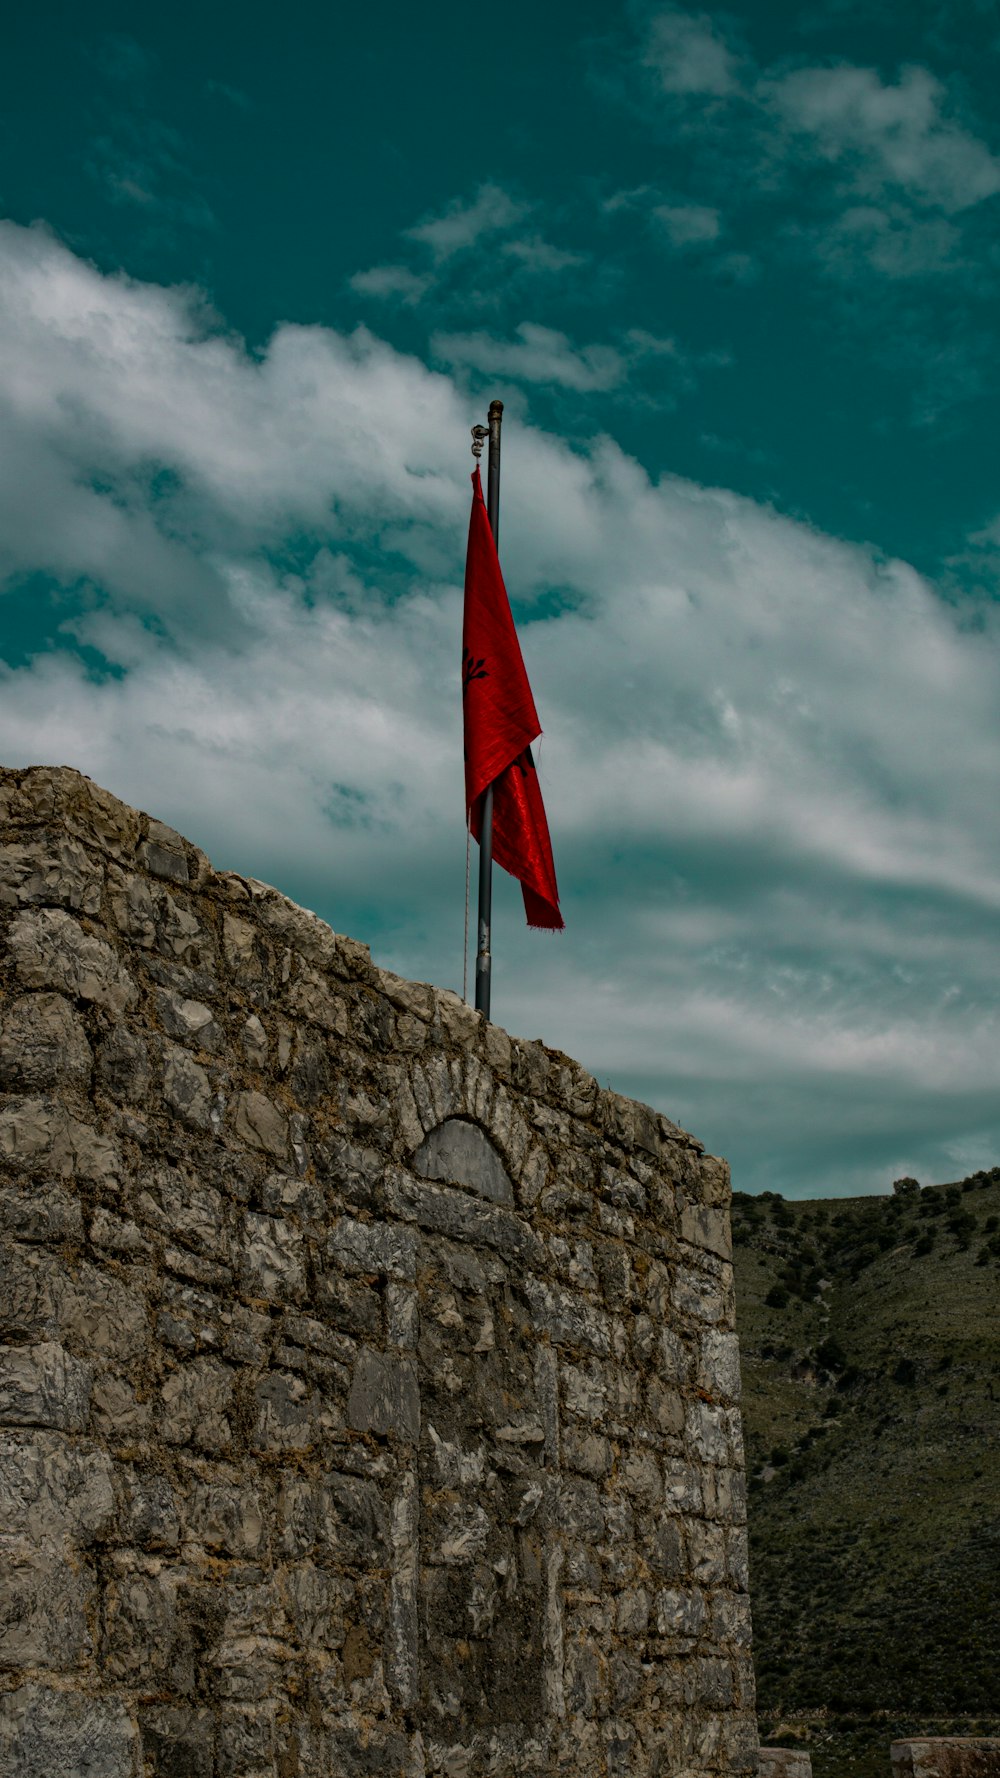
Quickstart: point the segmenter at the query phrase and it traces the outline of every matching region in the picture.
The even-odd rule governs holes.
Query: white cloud
[[[456,198],[441,212],[404,231],[403,239],[414,262],[378,265],[356,274],[348,282],[357,295],[414,306],[432,293],[438,306],[445,302],[462,309],[487,306],[501,285],[508,292],[515,277],[521,283],[560,276],[587,263],[588,255],[554,245],[535,230],[524,232],[535,207],[515,198],[503,188],[489,183],[479,186],[473,199]],[[484,253],[492,257],[492,269],[485,269]]]
[[[647,388],[630,398],[652,400],[659,408],[671,405],[675,388],[690,387],[696,365],[717,369],[729,361],[725,352],[705,353],[699,358],[682,350],[674,339],[656,336],[640,328],[627,329],[616,344],[575,345],[564,333],[527,321],[516,326],[514,339],[499,339],[482,331],[470,334],[435,334],[431,342],[432,356],[445,364],[489,376],[503,376],[527,385],[540,384],[568,389],[580,394],[613,392],[629,386],[633,390],[650,368],[669,371],[669,387],[662,387],[662,377],[653,392]]]
[[[761,240],[761,217],[772,245],[805,244],[827,270],[853,280],[860,272],[897,280],[968,270],[965,242],[978,221],[978,208],[1000,194],[1000,159],[942,81],[922,65],[904,65],[889,79],[872,67],[841,60],[828,66],[790,66],[788,60],[761,65],[728,44],[720,26],[706,15],[671,7],[648,21],[633,57],[660,122],[704,151],[698,162],[698,190],[689,204],[663,199],[650,186],[615,195],[605,210],[637,208],[656,221],[675,248],[711,242],[713,209],[702,202],[705,195],[723,197],[735,227],[749,206],[756,208],[756,239]],[[813,221],[797,227],[782,221],[774,203],[799,189],[806,195]],[[709,258],[712,268],[740,282],[755,276],[756,266],[744,253]],[[779,219],[776,225],[761,209],[762,197]]]
[[[471,202],[456,198],[439,214],[431,217],[405,231],[410,238],[429,249],[435,261],[443,261],[474,246],[484,239],[517,226],[528,214],[529,207],[495,184],[485,183],[480,186]]]
[[[961,232],[952,219],[941,215],[916,215],[905,204],[851,204],[820,228],[799,231],[825,269],[839,277],[852,278],[865,266],[893,279],[953,273],[961,267],[964,258]]]
[[[578,268],[587,263],[587,255],[556,247],[536,234],[530,237],[517,238],[504,242],[502,248],[504,254],[520,263],[527,271],[537,274],[557,274],[566,270]]]
[[[613,346],[595,344],[576,348],[564,333],[538,324],[523,321],[516,327],[514,340],[497,339],[484,332],[434,335],[432,342],[432,354],[446,364],[473,369],[489,375],[506,375],[523,382],[551,384],[581,392],[609,391],[621,385],[627,373],[626,360]]]
[[[434,281],[429,275],[416,273],[406,266],[399,264],[385,264],[354,274],[349,281],[351,287],[357,294],[388,300],[398,300],[406,304],[417,303],[426,293]]]
[[[801,68],[764,82],[758,92],[791,131],[821,159],[844,169],[855,189],[870,194],[897,187],[919,201],[950,214],[965,210],[1000,192],[1000,161],[983,142],[947,116],[946,93],[941,83],[922,66],[903,67],[896,82],[883,82],[875,69],[845,63],[829,68]]]
[[[736,92],[738,84],[738,65],[719,28],[706,13],[694,14],[670,7],[650,19],[642,54],[643,63],[654,75],[664,93],[717,97],[724,97]]]
[[[655,206],[650,214],[673,246],[682,248],[713,243],[720,235],[720,215],[718,209],[691,203],[673,205],[663,204]]]
[[[831,539],[731,493],[668,477],[657,484],[608,438],[580,450],[512,417],[504,456],[504,567],[523,606],[559,591],[562,615],[522,626],[522,641],[545,731],[540,761],[569,926],[559,942],[524,933],[513,885],[497,883],[497,1017],[580,1055],[599,1074],[648,1096],[738,1162],[737,1183],[884,1186],[903,1167],[945,1176],[957,1143],[997,1140],[1000,840],[990,819],[1000,767],[998,635],[989,607],[974,632],[907,566]],[[87,573],[112,595],[76,625],[78,636],[126,671],[100,682],[64,647],[0,675],[0,758],[66,760],[192,834],[219,862],[274,879],[405,971],[460,986],[464,848],[457,660],[468,469],[468,404],[450,380],[371,336],[283,326],[257,357],[208,321],[192,295],[101,276],[40,231],[0,231],[0,533],[7,572]],[[507,343],[568,360],[580,349],[559,337]],[[285,539],[296,540],[297,572],[275,569]]]

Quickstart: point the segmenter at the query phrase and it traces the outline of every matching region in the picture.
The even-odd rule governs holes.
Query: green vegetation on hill
[[[776,1194],[734,1195],[733,1218],[747,1450],[753,1614],[760,1715],[764,1737],[801,1735],[813,1744],[814,1765],[823,1773],[822,1744],[871,1733],[883,1749],[874,1769],[887,1769],[886,1743],[892,1733],[1000,1732],[997,1655],[1000,1645],[1000,1173],[1000,1167],[951,1185],[920,1189],[915,1182],[899,1182],[894,1196],[790,1202]]]

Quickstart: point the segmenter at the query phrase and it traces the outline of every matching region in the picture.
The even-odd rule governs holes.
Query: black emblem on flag
[[[463,697],[469,685],[474,679],[482,679],[489,676],[488,671],[485,667],[485,658],[475,659],[469,649],[463,649],[462,665],[463,675],[462,683]]]

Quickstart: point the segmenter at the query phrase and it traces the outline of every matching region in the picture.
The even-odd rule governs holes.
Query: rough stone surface
[[[599,1087],[569,1058],[490,1027],[454,996],[374,969],[366,950],[261,883],[218,872],[179,835],[64,768],[0,772],[0,1772],[16,1778],[505,1778],[647,1778],[750,1772],[757,1762],[726,1168],[663,1116]]]
[[[0,1768],[7,1778],[105,1778],[137,1778],[139,1745],[135,1724],[125,1702],[114,1696],[96,1697],[83,1690],[57,1690],[35,1682],[27,1682],[0,1696]]]
[[[759,1751],[759,1778],[812,1778],[811,1755],[805,1750],[791,1748],[762,1746]]]
[[[1000,1738],[978,1737],[915,1737],[892,1743],[890,1751],[893,1778],[997,1778],[1000,1773]]]
[[[496,1150],[477,1125],[460,1118],[451,1118],[432,1129],[413,1155],[413,1169],[424,1178],[458,1183],[499,1204],[514,1205],[513,1186]]]

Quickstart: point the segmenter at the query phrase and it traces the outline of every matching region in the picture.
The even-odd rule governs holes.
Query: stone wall
[[[431,1773],[453,1778],[744,1772],[756,1762],[744,1499],[726,1167],[662,1116],[602,1088],[569,1058],[488,1025],[453,996],[379,971],[367,951],[261,884],[214,870],[200,851],[67,769],[0,772],[0,1322],[0,1768],[8,1777],[351,1778]]]

